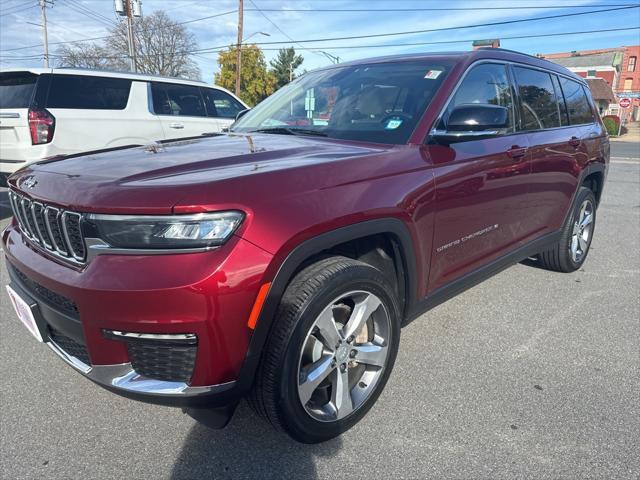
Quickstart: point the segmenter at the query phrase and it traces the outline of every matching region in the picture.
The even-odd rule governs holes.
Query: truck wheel
[[[567,218],[559,241],[554,247],[539,254],[539,260],[543,267],[552,270],[562,272],[573,272],[581,267],[587,256],[594,232],[596,217],[596,200],[592,191],[585,187],[580,187],[573,210]]]
[[[318,443],[340,435],[358,422],[374,404],[384,387],[392,369],[397,353],[400,334],[400,310],[391,285],[379,270],[362,262],[342,257],[330,257],[308,266],[296,275],[285,291],[264,350],[254,387],[249,400],[255,410],[277,428],[283,430],[296,440],[305,443]]]

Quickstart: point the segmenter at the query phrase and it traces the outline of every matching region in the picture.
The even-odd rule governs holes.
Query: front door
[[[152,82],[151,87],[154,112],[160,120],[164,131],[165,139],[175,139],[199,136],[206,133],[216,133],[222,131],[217,119],[207,115],[204,99],[199,88],[195,86],[160,82]]]
[[[509,108],[510,127],[499,135],[479,138],[465,137],[460,141],[446,145],[428,145],[429,155],[434,165],[436,188],[436,212],[434,226],[432,257],[429,276],[429,291],[434,290],[472,271],[521,245],[529,227],[523,212],[527,201],[530,166],[527,135],[516,132],[514,97],[506,65],[497,63],[482,63],[471,68],[450,101],[438,128],[445,128],[448,115],[455,106],[467,104],[491,104]]]

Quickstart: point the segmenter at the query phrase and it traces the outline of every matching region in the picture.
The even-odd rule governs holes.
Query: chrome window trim
[[[436,129],[431,130],[431,136],[464,137],[478,137],[495,135],[499,135],[501,133],[497,130],[468,131],[451,131]]]
[[[588,89],[588,85],[585,82],[566,74],[557,72],[551,69],[513,60],[487,59],[479,59],[468,66],[463,74],[454,87],[445,104],[434,121],[433,126],[427,135],[423,143],[427,143],[443,116],[468,73],[477,65],[488,63],[493,64],[502,64],[506,66],[518,66],[537,70],[568,79],[577,83]],[[592,125],[597,125],[597,120],[594,116],[594,121],[580,124],[563,125],[549,128],[532,130],[517,130],[517,125],[515,131],[500,136],[505,137],[513,135],[526,134],[583,126]],[[518,85],[509,73],[509,80],[511,88],[515,88]],[[513,110],[515,110],[518,99],[517,91],[515,93]],[[589,94],[586,98],[590,99]]]
[[[512,109],[513,125],[514,131],[501,135],[503,137],[523,133],[517,130],[516,119],[516,108],[517,98],[513,89],[514,85],[508,67],[512,62],[495,59],[480,59],[470,64],[466,69],[463,74],[458,80],[452,91],[447,99],[446,103],[440,111],[433,124],[434,125],[427,135],[425,142],[434,135],[434,131],[442,132],[437,127],[442,119],[444,114],[453,100],[462,84],[470,72],[477,66],[485,64],[490,64],[503,65],[505,69],[505,73],[509,83],[509,87],[512,91]]]

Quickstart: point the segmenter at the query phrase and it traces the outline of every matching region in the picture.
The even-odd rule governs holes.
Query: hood
[[[214,137],[192,139],[65,158],[44,160],[21,170],[10,178],[10,184],[33,198],[68,208],[87,212],[136,213],[166,213],[193,189],[202,186],[215,189],[215,185],[227,180],[337,161],[344,159],[383,153],[386,149],[379,145],[366,146],[310,137],[266,134],[252,135],[227,134]]]

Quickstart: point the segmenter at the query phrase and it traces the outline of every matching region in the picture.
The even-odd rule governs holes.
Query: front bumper
[[[10,226],[3,235],[12,287],[30,304],[41,328],[46,343],[62,360],[84,376],[107,389],[130,398],[159,404],[184,407],[213,407],[231,404],[243,393],[238,391],[236,381],[245,359],[252,331],[246,326],[250,311],[270,256],[248,242],[235,238],[218,250],[195,254],[122,257],[117,255],[106,255],[94,261],[82,271],[58,263],[30,245],[15,227]],[[198,337],[198,347],[192,377],[187,381],[169,381],[146,376],[136,371],[131,363],[125,343],[105,337],[105,330],[158,334],[193,333]],[[67,339],[86,347],[86,355],[77,354],[56,340],[51,333],[54,329]],[[70,300],[73,306],[68,305],[61,298]],[[166,273],[159,276],[159,268]]]

